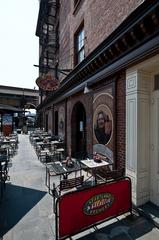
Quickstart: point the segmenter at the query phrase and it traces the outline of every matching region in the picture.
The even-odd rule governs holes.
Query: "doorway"
[[[159,90],[155,90],[157,91],[153,91],[151,95],[151,100],[150,119],[150,167],[151,171],[150,176],[150,190],[151,188],[150,195],[150,201],[159,206]]]
[[[74,156],[76,158],[85,158],[86,156],[86,114],[85,109],[82,103],[80,102],[79,102],[75,104],[75,105],[72,112],[71,125],[71,142],[72,156]]]
[[[54,129],[54,133],[57,137],[58,135],[58,111],[55,111],[55,116]]]
[[[46,114],[45,119],[45,131],[48,132],[48,114]]]

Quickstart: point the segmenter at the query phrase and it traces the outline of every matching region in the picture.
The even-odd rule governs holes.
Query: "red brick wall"
[[[70,44],[71,28],[70,24],[71,26],[70,16],[72,15],[71,12],[71,1],[65,0],[61,0],[60,3],[59,23],[59,56],[60,60],[59,64],[61,68],[71,68],[71,63],[70,50],[72,46]],[[62,77],[65,75],[61,75]]]
[[[94,49],[119,26],[122,21],[143,1],[140,0],[95,0],[91,1],[85,1],[90,3],[89,4],[86,11],[85,10],[86,22],[86,33],[88,44],[89,42],[89,48],[91,52]],[[90,12],[90,17],[87,13],[87,11],[91,11]]]
[[[127,16],[141,4],[143,0],[82,0],[78,8],[74,11],[74,0],[61,0],[60,11],[59,31],[60,33],[59,39],[60,45],[59,52],[60,56],[59,67],[64,68],[73,68],[74,37],[74,34],[83,20],[84,20],[85,38],[86,36],[85,43],[85,54],[86,56],[91,52],[107,37],[114,31]]]
[[[123,73],[118,74],[116,80],[116,93],[115,97],[116,101],[116,108],[115,112],[116,116],[116,147],[115,145],[116,153],[116,164],[117,168],[120,168],[125,167],[125,145],[126,141],[125,137],[126,119],[126,109],[125,111],[126,105],[125,107],[126,101],[126,95],[125,89],[126,85],[125,76],[125,72],[121,72]],[[71,144],[71,128],[73,128],[73,126],[71,126],[71,119],[73,107],[74,107],[76,103],[80,101],[83,105],[86,111],[86,115],[87,135],[87,150],[88,154],[92,154],[93,138],[93,128],[92,130],[93,122],[93,102],[92,95],[90,94],[83,95],[77,94],[79,95],[73,96],[68,100],[67,105],[67,137],[67,147],[72,145]]]
[[[126,126],[126,92],[125,88],[126,88],[125,72],[124,72],[119,75],[118,75],[116,83],[116,123],[117,121],[116,130],[117,130],[116,135],[116,150],[117,168],[120,168],[125,167],[125,150],[126,136],[125,132]]]

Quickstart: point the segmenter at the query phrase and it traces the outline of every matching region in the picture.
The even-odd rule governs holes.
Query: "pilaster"
[[[149,192],[150,194],[149,185],[150,172],[149,165],[149,110],[150,112],[149,105],[151,77],[151,74],[147,72],[139,70],[135,70],[131,71],[129,69],[126,73],[126,174],[131,178],[132,182],[132,195],[134,204],[139,205],[149,200]]]

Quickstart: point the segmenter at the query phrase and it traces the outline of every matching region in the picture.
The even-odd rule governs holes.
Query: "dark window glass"
[[[155,74],[154,85],[154,90],[158,90],[159,88],[159,74],[157,74],[156,76]]]
[[[74,7],[81,1],[79,0],[74,0]]]
[[[82,27],[77,33],[75,36],[75,64],[79,64],[82,60],[83,62],[84,56],[84,27]]]

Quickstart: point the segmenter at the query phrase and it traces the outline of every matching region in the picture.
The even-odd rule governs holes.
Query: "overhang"
[[[24,110],[20,108],[12,107],[14,106],[8,105],[0,104],[0,113],[3,113],[8,112],[6,113],[10,112],[13,113],[24,112]]]

